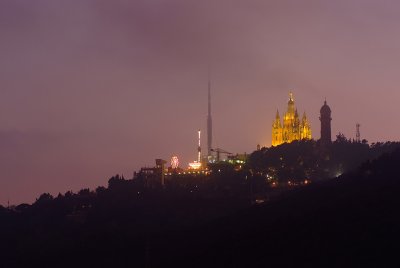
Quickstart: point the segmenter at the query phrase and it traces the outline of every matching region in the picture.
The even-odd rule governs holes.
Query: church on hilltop
[[[272,146],[277,146],[284,143],[289,143],[296,140],[304,140],[302,139],[310,140],[312,137],[311,126],[304,111],[302,118],[300,119],[296,108],[294,102],[293,94],[290,92],[287,110],[283,115],[283,122],[282,122],[278,111],[277,111],[275,120],[273,121],[272,128]]]

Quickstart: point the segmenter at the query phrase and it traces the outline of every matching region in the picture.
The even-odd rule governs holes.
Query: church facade
[[[280,119],[279,111],[277,111],[275,119],[272,125],[272,146],[277,146],[284,143],[289,143],[296,140],[304,140],[302,139],[311,140],[312,136],[311,126],[304,111],[302,118],[299,117],[294,101],[293,94],[290,92],[287,110],[283,115],[283,120]]]

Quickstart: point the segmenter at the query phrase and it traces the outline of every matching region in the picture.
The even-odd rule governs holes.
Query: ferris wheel
[[[178,168],[179,164],[179,160],[177,156],[172,156],[171,159],[171,167],[174,169]]]

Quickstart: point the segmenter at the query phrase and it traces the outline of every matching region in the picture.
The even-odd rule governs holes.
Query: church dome
[[[320,112],[322,114],[331,114],[331,110],[329,106],[328,107],[327,103],[325,99],[324,105],[321,107]]]

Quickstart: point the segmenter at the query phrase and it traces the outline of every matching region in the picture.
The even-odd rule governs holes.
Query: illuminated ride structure
[[[201,132],[199,128],[198,133],[198,142],[197,157],[197,161],[196,161],[189,163],[189,169],[198,170],[202,168],[201,155]]]
[[[173,169],[177,169],[179,166],[179,160],[177,156],[172,156],[171,158],[171,162],[170,162],[172,170]]]

